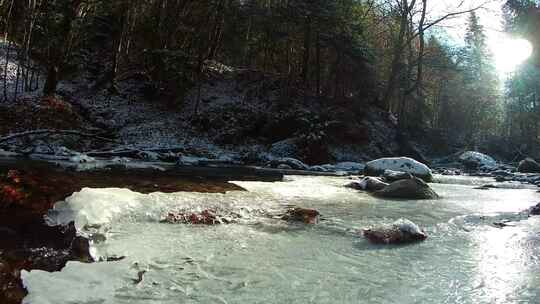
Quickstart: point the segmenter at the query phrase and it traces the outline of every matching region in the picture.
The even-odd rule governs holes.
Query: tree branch
[[[424,32],[432,27],[449,18],[476,11],[485,7],[485,5],[491,2],[493,2],[493,0],[488,0],[477,6],[473,8],[456,12],[449,13],[438,18],[433,21],[428,23],[424,25],[423,30]],[[416,32],[418,33],[413,34],[405,43],[402,47],[404,47],[413,40],[420,35],[420,32]]]

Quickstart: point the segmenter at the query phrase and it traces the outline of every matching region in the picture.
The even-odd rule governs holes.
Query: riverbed
[[[91,252],[96,260],[118,260],[88,264],[70,261],[62,271],[51,273],[35,270],[21,274],[29,294],[23,301],[30,304],[94,303],[540,303],[540,218],[529,217],[520,212],[539,202],[540,194],[532,189],[498,189],[480,190],[475,187],[488,181],[468,178],[442,179],[432,186],[443,198],[436,200],[413,201],[377,199],[367,194],[343,187],[349,180],[345,177],[286,176],[284,182],[233,182],[247,191],[208,194],[187,192],[143,194],[120,188],[85,188],[59,203],[47,214],[50,224],[64,224],[74,220],[79,233],[92,240]],[[360,234],[361,229],[393,222],[400,218],[408,218],[424,228],[430,236],[425,242],[403,246],[370,245]],[[241,215],[233,224],[206,226],[162,223],[163,216],[169,212],[200,211],[207,209],[217,210],[222,216]],[[289,223],[268,215],[278,214],[289,205],[316,209],[323,215],[318,225]],[[506,227],[500,229],[495,223],[510,220]]]

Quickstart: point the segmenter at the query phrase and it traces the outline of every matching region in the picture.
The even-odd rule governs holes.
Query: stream
[[[349,180],[343,177],[286,176],[284,182],[232,182],[247,191],[232,190],[225,193],[159,192],[144,194],[121,188],[84,188],[57,204],[47,215],[48,224],[66,224],[74,220],[78,233],[91,239],[91,253],[95,260],[110,261],[91,263],[69,262],[62,271],[52,273],[38,270],[22,271],[22,278],[28,294],[22,302],[31,304],[96,303],[391,303],[539,303],[540,296],[540,218],[528,217],[520,212],[538,203],[539,193],[532,189],[499,189],[479,190],[474,188],[492,180],[463,177],[437,177],[433,189],[441,195],[442,199],[419,201],[385,200],[343,187]],[[358,233],[363,228],[390,223],[400,218],[407,218],[424,228],[430,236],[425,242],[403,246],[372,245]],[[226,216],[239,216],[233,224],[209,226],[162,223],[162,218],[169,212],[198,212],[210,209]],[[316,209],[323,215],[319,224],[288,223],[271,216],[290,205]],[[499,228],[493,223],[510,220],[507,227]]]

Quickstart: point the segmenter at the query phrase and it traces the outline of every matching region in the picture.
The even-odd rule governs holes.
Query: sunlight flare
[[[532,44],[527,40],[520,38],[501,37],[492,42],[490,46],[493,53],[496,67],[500,74],[507,74],[516,70],[520,64],[527,60],[531,55],[533,51]]]

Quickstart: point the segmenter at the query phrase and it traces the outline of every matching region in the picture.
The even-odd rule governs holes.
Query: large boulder
[[[299,151],[298,140],[294,138],[290,138],[272,144],[269,151],[272,156],[277,157],[283,158],[286,157],[296,157],[299,155]]]
[[[398,171],[402,172],[409,173],[428,182],[432,181],[433,178],[431,169],[428,166],[413,159],[405,157],[400,157],[396,158],[383,158],[371,161],[367,163],[365,168],[364,173],[369,176],[378,176],[384,174],[385,169],[386,170]]]
[[[418,178],[413,178],[411,179],[406,179],[397,181],[392,183],[381,190],[374,193],[377,196],[385,198],[415,199],[434,199],[439,198],[439,195],[426,183],[422,180]]]
[[[491,157],[485,154],[479,152],[471,151],[467,151],[460,155],[459,158],[460,161],[466,168],[475,170],[485,168],[483,169],[497,168],[497,162]]]
[[[540,173],[540,164],[533,159],[531,158],[526,158],[519,163],[518,168],[518,172],[525,173]]]
[[[344,171],[353,172],[362,171],[365,169],[365,165],[361,163],[353,162],[340,162],[334,165],[336,171]]]
[[[371,242],[377,244],[401,244],[422,241],[428,237],[424,230],[409,220],[405,219],[399,219],[391,225],[367,229],[363,230],[363,235]]]
[[[358,190],[373,192],[374,191],[378,191],[383,189],[390,184],[388,184],[375,177],[364,177],[364,178],[358,181],[354,181],[346,185],[346,187]]]

